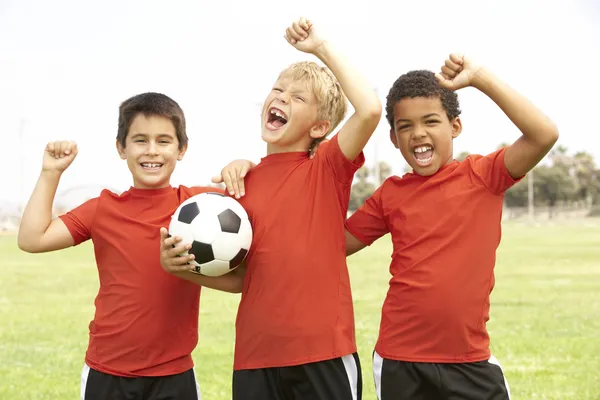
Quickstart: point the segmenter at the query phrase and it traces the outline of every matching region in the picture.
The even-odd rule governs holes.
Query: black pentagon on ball
[[[180,211],[178,217],[178,221],[182,222],[183,223],[191,224],[191,223],[196,216],[200,213],[200,211],[196,202],[192,202],[183,206]]]
[[[229,268],[232,269],[238,266],[243,261],[245,257],[248,252],[248,250],[242,248],[236,255],[229,263]]]
[[[241,225],[241,219],[235,212],[230,209],[226,209],[225,211],[221,212],[218,216],[222,232],[233,233],[238,233]]]
[[[189,254],[193,254],[195,257],[194,261],[200,264],[207,263],[214,260],[214,255],[211,244],[201,243],[203,242],[194,241],[191,248],[188,252]]]

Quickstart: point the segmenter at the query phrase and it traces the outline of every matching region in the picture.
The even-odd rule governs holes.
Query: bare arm
[[[242,291],[244,275],[246,270],[245,265],[241,265],[234,270],[222,276],[216,277],[212,277],[200,275],[190,272],[173,272],[172,274],[180,278],[191,282],[197,285],[221,291],[232,293],[241,293]]]
[[[189,254],[184,256],[179,256],[191,248],[191,245],[177,244],[183,240],[179,237],[169,237],[167,229],[163,227],[160,230],[160,261],[161,265],[165,271],[176,276],[201,286],[208,287],[217,290],[233,293],[241,293],[246,269],[245,263],[237,267],[234,271],[218,277],[210,277],[189,272],[195,268],[188,263],[193,260],[194,256]]]
[[[375,92],[363,75],[350,65],[342,55],[328,41],[323,39],[310,21],[302,18],[286,30],[286,40],[298,50],[313,54],[323,62],[334,74],[353,107],[355,112],[341,129],[338,135],[339,146],[347,159],[354,160],[360,154],[376,128],[381,118],[382,106]]]
[[[344,155],[350,160],[354,160],[361,152],[374,132],[381,119],[382,106],[375,92],[363,75],[350,65],[343,56],[329,42],[323,42],[315,54],[335,75],[354,109],[354,113],[339,131],[338,136],[338,143]]]
[[[77,148],[75,144],[70,142],[49,143],[45,150],[43,169],[33,192],[28,202],[21,219],[18,235],[18,245],[21,250],[32,253],[46,252],[66,248],[74,245],[74,240],[66,226],[59,218],[52,219],[52,206],[62,172],[70,165],[77,153]]]
[[[361,250],[367,246],[361,242],[355,237],[347,230],[345,231],[346,243],[346,255],[349,256]]]
[[[522,136],[513,143],[506,151],[504,158],[506,167],[510,175],[515,179],[523,176],[539,163],[550,150],[558,139],[559,133],[555,124],[526,98],[485,69],[481,69],[472,84],[496,103],[521,132]]]
[[[547,154],[558,139],[558,130],[554,123],[529,101],[486,69],[476,64],[468,58],[454,54],[451,54],[441,69],[441,73],[436,75],[441,85],[451,90],[455,90],[468,86],[475,87],[494,101],[521,132],[522,136],[507,149],[504,158],[508,173],[515,179],[523,176],[535,166]]]

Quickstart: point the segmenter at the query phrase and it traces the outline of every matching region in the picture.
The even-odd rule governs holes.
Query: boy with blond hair
[[[374,91],[362,76],[349,65],[308,20],[300,19],[286,30],[286,40],[298,50],[317,56],[327,67],[310,62],[297,63],[284,70],[277,79],[263,106],[261,134],[267,145],[267,155],[247,174],[245,183],[252,191],[239,199],[252,221],[254,237],[246,262],[247,267],[237,319],[233,382],[233,400],[259,399],[264,400],[307,399],[322,400],[356,400],[361,398],[362,388],[360,365],[356,350],[353,306],[345,252],[344,225],[353,175],[364,162],[362,150],[376,128],[381,116],[381,105]],[[185,249],[181,245],[171,248],[178,238],[163,239],[162,265],[168,270],[184,270],[191,257],[176,257]],[[320,146],[317,154],[310,159],[309,150],[333,131],[344,118],[346,107],[344,91],[356,111],[333,138]],[[247,162],[234,162],[223,170],[218,180],[237,181]]]

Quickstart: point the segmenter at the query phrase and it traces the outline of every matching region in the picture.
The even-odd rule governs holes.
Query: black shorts
[[[362,400],[362,380],[360,364],[358,354],[354,353],[340,358],[295,366],[266,368],[249,370],[238,370],[233,372],[233,400]]]
[[[501,368],[494,356],[490,360],[468,363],[419,363],[398,361],[381,358],[375,351],[373,359],[374,378],[378,400],[510,400],[510,391]]]
[[[201,400],[200,390],[195,378],[193,369],[175,375],[156,377],[138,377],[132,378],[115,376],[96,371],[85,365],[82,372],[81,383],[81,400]]]

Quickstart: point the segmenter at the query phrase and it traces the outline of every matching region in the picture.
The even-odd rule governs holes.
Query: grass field
[[[505,224],[503,241],[499,250],[496,272],[497,284],[492,297],[491,321],[488,326],[492,339],[492,351],[503,365],[514,399],[600,399],[600,221],[591,221],[584,225],[567,224],[530,227],[515,223]],[[54,399],[78,399],[80,374],[87,341],[87,325],[93,314],[93,301],[98,285],[91,245],[85,245],[53,254],[31,255],[18,251],[15,236],[0,236],[0,400]],[[205,400],[230,399],[231,373],[235,313],[239,297],[206,290],[201,299],[200,340],[194,354],[197,372]],[[363,367],[364,399],[375,399],[370,358],[378,328],[381,304],[387,288],[390,241],[385,237],[373,246],[349,259],[356,308],[357,336]]]

